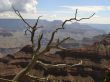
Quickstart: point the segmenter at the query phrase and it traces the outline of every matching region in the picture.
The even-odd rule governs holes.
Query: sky
[[[42,19],[45,19],[50,21],[53,20],[63,20],[68,19],[74,17],[75,10],[78,9],[78,17],[77,17],[78,19],[84,17],[88,17],[94,13],[95,13],[94,17],[90,18],[92,19],[86,20],[81,21],[81,23],[91,23],[106,24],[110,24],[110,0],[0,0],[0,16],[1,20],[3,18],[18,18],[14,12],[13,11],[11,7],[12,4],[16,9],[20,11],[20,12],[24,18],[33,19],[33,18],[35,19],[39,16],[43,16]]]

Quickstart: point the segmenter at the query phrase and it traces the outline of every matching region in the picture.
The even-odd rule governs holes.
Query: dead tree
[[[52,49],[54,48],[64,50],[66,49],[61,47],[62,46],[59,46],[67,40],[71,38],[69,37],[65,38],[62,40],[61,40],[58,38],[55,45],[53,47],[52,43],[54,39],[55,34],[60,30],[63,29],[65,29],[65,24],[68,22],[70,22],[74,20],[75,21],[80,21],[85,19],[89,19],[94,16],[95,13],[90,16],[91,17],[85,18],[77,19],[77,15],[78,11],[76,8],[75,16],[74,17],[64,21],[61,25],[62,26],[60,26],[52,32],[50,39],[45,48],[46,49],[41,50],[41,46],[42,46],[41,42],[43,37],[43,33],[39,34],[38,40],[37,45],[38,43],[37,48],[34,43],[35,34],[36,30],[39,30],[37,29],[41,27],[38,27],[39,20],[41,16],[39,16],[34,26],[32,26],[27,22],[26,21],[22,16],[18,10],[16,10],[13,6],[13,9],[16,14],[16,16],[17,14],[19,18],[20,17],[24,23],[28,26],[25,31],[25,35],[28,31],[31,35],[31,41],[33,52],[32,54],[33,58],[32,56],[32,61],[22,70],[14,77],[12,81],[14,82],[19,81],[20,81],[21,78],[27,75],[34,79],[45,80],[45,78],[35,77],[27,74],[33,69],[33,68],[36,64],[37,63],[41,65],[43,67],[57,67],[55,68],[60,67],[74,67],[78,65],[81,65],[79,64],[70,65],[64,64],[60,64],[54,65],[46,64],[40,61],[38,61],[39,56],[42,55],[43,55],[48,52]]]

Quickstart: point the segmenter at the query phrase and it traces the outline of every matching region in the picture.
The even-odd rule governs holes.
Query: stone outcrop
[[[82,61],[81,64],[73,68],[57,68],[51,67],[46,69],[41,66],[42,65],[36,64],[36,65],[30,73],[35,76],[43,77],[47,77],[51,80],[52,79],[58,80],[56,81],[58,82],[62,79],[63,82],[71,82],[79,80],[79,81],[81,80],[87,82],[93,82],[93,79],[95,82],[99,82],[105,78],[106,72],[108,69],[106,68],[110,68],[109,61],[110,60],[107,60],[105,56],[99,54],[99,52],[97,52],[96,48],[98,44],[99,43],[94,43],[93,45],[81,48],[77,48],[69,50],[61,51],[57,51],[56,53],[52,54],[51,53],[45,54],[39,57],[39,61],[42,61],[43,63],[52,64],[65,64],[63,63],[70,65],[74,64],[78,64],[81,60]],[[10,55],[10,54],[0,59],[0,77],[2,78],[11,79],[21,70],[26,67],[31,60],[32,58],[32,47],[29,45],[28,45],[24,47],[19,51],[12,55]],[[26,77],[22,78],[21,82],[32,82],[32,81],[29,77]],[[108,40],[106,41],[102,40],[100,43],[102,46],[102,44],[108,46],[109,44]],[[80,78],[80,79],[77,78],[81,77]]]

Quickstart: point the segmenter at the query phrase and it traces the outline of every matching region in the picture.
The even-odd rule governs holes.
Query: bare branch
[[[32,28],[32,26],[27,23],[18,10],[17,10],[12,6],[13,9],[16,14],[16,16],[17,14],[19,18],[20,17],[25,24],[29,27]]]
[[[76,9],[75,16],[75,20],[77,17],[78,9]]]
[[[48,43],[47,46],[47,48],[50,46],[54,38],[56,32],[60,29],[63,29],[61,28],[57,28],[56,30],[52,32],[52,34],[51,38]]]
[[[40,50],[41,46],[41,41],[43,37],[43,33],[39,36],[38,41],[38,45],[36,50],[35,51],[36,53]]]
[[[69,37],[65,38],[63,40],[59,41],[59,37],[56,44],[54,45],[49,46],[51,50],[53,48],[59,49],[64,51],[65,50],[70,50],[65,48],[60,47],[60,45],[69,39],[71,38]]]
[[[70,37],[66,37],[68,38],[65,38],[57,43],[56,46],[59,46],[60,45],[69,39],[70,39]]]
[[[70,68],[78,66],[81,66],[82,64],[82,59],[79,63],[71,65],[65,64],[54,64],[56,65],[50,64],[46,64],[40,61],[36,61],[36,64],[38,64],[43,67],[46,68],[54,68],[52,67],[57,68],[62,68],[66,67]]]
[[[43,78],[31,75],[27,74],[25,75],[36,81],[46,81],[47,79],[48,78]]]
[[[27,28],[25,31],[25,35],[27,35],[27,32],[33,33],[32,32],[31,30]]]
[[[42,16],[39,16],[34,26],[34,28],[37,28],[39,20]]]
[[[47,45],[45,50],[44,51],[48,50],[46,51],[48,51],[53,47],[50,47],[53,41],[55,35],[60,29],[64,29],[64,25],[68,22],[73,21],[71,20],[80,21],[84,19],[89,19],[95,15],[95,13],[89,17],[87,18],[85,18],[77,19],[77,15],[78,11],[76,8],[75,18],[71,18],[67,20],[66,20],[62,23],[61,27],[60,27],[53,31],[50,39]],[[61,49],[61,48],[62,47],[58,48]]]
[[[95,14],[94,12],[92,15],[87,18],[76,19],[76,21],[80,21],[85,19],[89,19],[93,17]]]
[[[0,78],[0,82],[18,82],[16,81],[6,79]]]
[[[92,18],[95,14],[94,12],[91,16],[90,16],[86,18],[83,18],[77,19],[78,9],[76,9],[75,16],[74,18],[70,18],[70,19],[64,21],[62,25],[63,29],[64,27],[64,25],[68,22],[75,20],[75,21],[79,21]]]

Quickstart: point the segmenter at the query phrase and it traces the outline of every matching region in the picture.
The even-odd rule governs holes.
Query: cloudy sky
[[[78,9],[78,15],[79,19],[81,17],[87,17],[94,13],[96,13],[94,17],[88,20],[81,21],[81,22],[86,23],[97,23],[106,24],[110,24],[110,0],[0,0],[0,16],[1,20],[3,18],[17,18],[17,17],[11,8],[11,4],[12,5],[21,12],[22,16],[25,18],[36,18],[41,15],[43,16],[42,19],[53,20],[62,20],[73,17],[75,12],[75,9]]]

